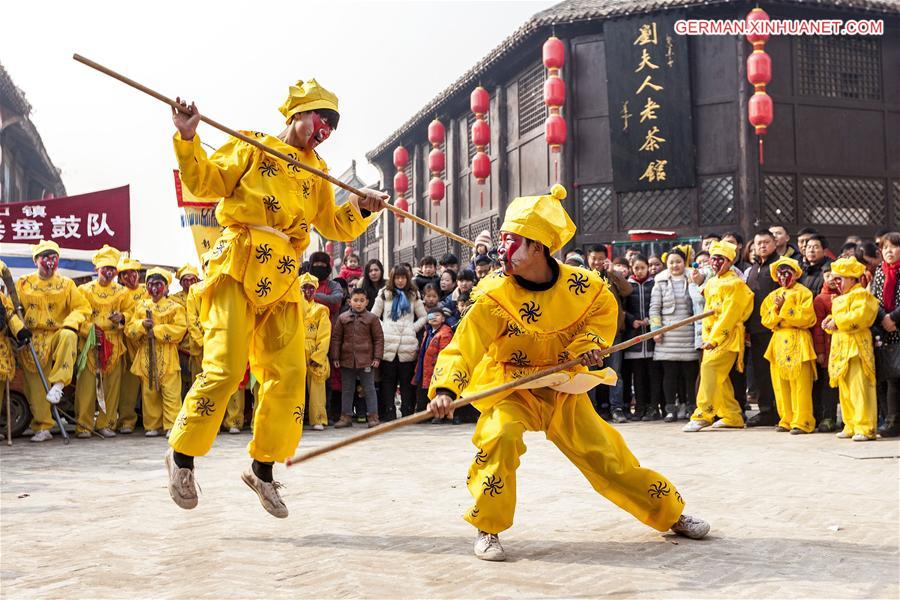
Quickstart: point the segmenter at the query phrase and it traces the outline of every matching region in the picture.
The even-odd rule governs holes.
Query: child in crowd
[[[456,322],[452,327],[455,330],[468,308],[472,303],[470,292],[461,292],[458,297],[455,308],[458,315]]]
[[[651,255],[648,260],[649,270],[649,274],[652,279],[654,277],[665,269],[665,266],[659,257],[655,255]]]
[[[823,266],[824,282],[821,292],[813,299],[813,307],[816,314],[816,322],[812,329],[813,342],[818,368],[818,375],[813,388],[813,408],[814,416],[818,425],[817,430],[822,433],[830,433],[836,431],[836,413],[838,401],[838,391],[829,385],[828,368],[832,338],[822,328],[823,320],[831,314],[833,298],[840,294],[831,271],[831,262]]]
[[[418,262],[418,274],[414,277],[413,282],[420,293],[424,293],[424,288],[429,284],[437,286],[440,284],[440,276],[436,274],[437,268],[437,260],[432,256],[426,256]]]
[[[360,260],[358,255],[351,253],[346,257],[345,262],[342,266],[338,276],[348,282],[361,279],[363,275],[363,270],[360,264]]]
[[[485,255],[479,255],[474,262],[474,269],[477,281],[479,281],[491,273],[492,266],[492,261],[490,257]]]
[[[331,339],[330,355],[334,368],[341,368],[341,415],[334,428],[352,427],[352,412],[357,379],[362,383],[366,399],[367,423],[370,428],[379,424],[378,400],[374,383],[374,370],[379,367],[384,351],[384,339],[381,323],[375,315],[366,309],[368,299],[364,290],[356,287],[352,292],[350,298],[350,309],[337,317]]]
[[[635,403],[634,420],[654,421],[662,418],[659,404],[663,404],[661,384],[662,377],[661,366],[653,361],[653,341],[647,340],[627,350],[624,355],[625,368],[624,386],[632,385],[628,379],[633,379]],[[631,339],[650,331],[650,309],[651,297],[654,281],[649,274],[649,264],[647,258],[638,253],[631,260],[632,275],[628,280],[634,291],[625,298],[626,322],[625,339]]]
[[[438,355],[449,343],[453,335],[452,329],[446,324],[446,320],[450,313],[448,309],[434,306],[428,310],[427,324],[423,331],[424,335],[420,346],[416,369],[413,382],[416,386],[416,412],[420,412],[425,410],[429,401],[428,392],[434,368]]]
[[[456,290],[457,284],[457,272],[451,269],[447,269],[441,273],[439,287],[440,285],[440,293],[441,301],[445,300],[447,297],[451,297]]]
[[[440,300],[440,290],[437,284],[427,284],[422,289],[422,298],[423,304],[427,312],[430,312],[432,309],[439,308]]]
[[[487,256],[490,248],[493,246],[490,233],[488,230],[482,230],[475,239],[475,248],[473,252],[472,259],[468,267],[470,270],[475,271],[476,261],[480,256]]]
[[[612,260],[612,269],[619,275],[626,280],[631,274],[631,270],[630,263],[628,259],[623,257],[619,257]]]

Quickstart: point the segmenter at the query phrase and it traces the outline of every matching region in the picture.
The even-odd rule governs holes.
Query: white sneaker
[[[133,433],[133,429],[128,427],[124,427],[119,430],[119,433],[125,435]]]
[[[317,424],[313,425],[312,429],[318,431],[323,431],[325,428],[325,426],[321,424]]]
[[[703,420],[691,420],[683,427],[682,432],[697,432],[710,426],[710,422]]]
[[[145,431],[145,437],[156,437],[160,436],[160,431],[155,429],[151,430],[149,430]]]
[[[850,434],[843,431],[836,433],[836,437],[840,439],[850,439],[851,435]]]
[[[58,404],[61,400],[63,396],[64,385],[58,382],[53,384],[49,391],[47,392],[46,397],[47,401],[53,404]]]
[[[710,524],[701,519],[682,514],[677,521],[670,529],[677,534],[693,539],[701,539],[707,535],[710,530]]]
[[[79,439],[88,439],[91,437],[91,433],[87,431],[81,431],[76,433],[75,437]]]
[[[739,426],[731,425],[727,424],[724,420],[719,420],[712,424],[712,429],[742,429],[745,427],[743,424]]]
[[[856,442],[873,441],[877,438],[873,437],[869,437],[863,434],[856,434],[852,436],[852,441]]]
[[[505,561],[505,552],[500,544],[498,534],[492,534],[479,530],[476,535],[474,546],[474,553],[477,558],[487,561]]]
[[[257,494],[262,505],[265,510],[277,518],[286,518],[289,514],[278,490],[284,486],[279,482],[265,482],[256,476],[251,467],[242,474],[241,479]]]
[[[53,437],[52,433],[48,430],[41,430],[36,433],[30,438],[32,442],[42,442],[47,441],[52,439]]]
[[[230,429],[229,427],[228,433],[233,435],[242,433],[241,432],[241,430],[239,428],[235,427],[231,427]]]
[[[169,448],[165,455],[165,463],[168,476],[168,488],[173,501],[180,507],[184,509],[192,509],[196,507],[198,503],[198,499],[194,477],[194,473],[192,469],[178,467],[174,461],[174,449]]]
[[[165,438],[168,439],[170,438],[171,430],[166,430],[165,433]]]
[[[110,429],[108,428],[102,428],[97,432],[99,433],[105,438],[109,438],[116,437],[116,433]]]

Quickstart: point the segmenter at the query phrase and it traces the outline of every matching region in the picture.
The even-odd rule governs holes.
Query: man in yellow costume
[[[479,400],[474,404],[481,413],[472,441],[478,450],[467,477],[468,489],[476,502],[463,518],[478,529],[473,550],[479,559],[497,561],[506,559],[498,534],[512,526],[516,502],[516,470],[525,448],[522,440],[524,431],[541,431],[581,470],[596,491],[643,522],[660,531],[670,530],[694,538],[704,537],[710,528],[706,522],[683,515],[684,500],[673,484],[660,474],[640,466],[619,433],[597,415],[586,392],[600,383],[615,383],[615,374],[608,370],[589,372],[587,366],[603,364],[599,351],[608,347],[616,332],[618,307],[614,297],[596,273],[559,263],[551,257],[574,236],[575,226],[560,203],[567,191],[556,184],[549,195],[517,198],[510,204],[501,227],[501,271],[486,277],[475,290],[476,299],[460,323],[451,343],[439,354],[429,391],[429,408],[439,417],[450,416],[449,403],[462,393],[473,394],[580,356],[583,364],[572,370],[540,379],[521,388]]]
[[[327,306],[317,303],[314,298],[320,281],[314,276],[306,272],[300,278],[300,283],[303,294],[303,302],[306,325],[306,351],[309,422],[313,429],[319,431],[324,430],[327,423],[326,400],[326,389],[325,384],[330,374],[328,355],[331,336],[331,327],[330,314]]]
[[[142,380],[142,406],[145,437],[157,437],[163,429],[170,432],[181,408],[181,382],[178,355],[178,344],[187,331],[184,307],[165,295],[173,278],[170,272],[161,268],[152,268],[147,273],[147,288],[149,297],[142,300],[135,306],[126,331],[127,335],[137,343],[139,347],[130,370]],[[155,363],[151,365],[149,336],[154,339]]]
[[[248,451],[253,461],[241,478],[257,494],[264,509],[281,519],[289,514],[271,474],[273,463],[290,457],[300,441],[305,400],[302,383],[306,379],[304,318],[298,276],[302,252],[308,246],[310,226],[326,238],[347,241],[357,238],[369,224],[372,212],[382,209],[387,195],[364,189],[365,197],[354,197],[336,207],[332,184],[300,168],[277,159],[247,143],[233,138],[208,158],[195,131],[201,117],[195,105],[182,104],[184,112],[172,111],[177,132],[173,140],[183,183],[198,198],[222,198],[216,209],[217,221],[225,228],[212,250],[205,280],[197,285],[204,336],[202,370],[188,394],[170,437],[171,450],[166,455],[170,495],[179,507],[190,509],[198,504],[193,471],[194,457],[207,454],[221,425],[228,400],[241,383],[248,362],[260,386]],[[321,170],[328,169],[315,150],[339,124],[338,98],[313,80],[290,86],[288,97],[280,109],[287,127],[277,137],[255,132],[246,132],[264,144]]]
[[[120,254],[115,248],[105,245],[93,256],[93,262],[98,274],[98,279],[79,286],[79,290],[90,306],[91,311],[80,327],[82,353],[86,354],[86,362],[76,379],[75,406],[78,423],[76,427],[76,438],[90,438],[90,427],[94,427],[103,437],[113,437],[118,415],[118,408],[123,369],[127,368],[127,353],[124,342],[124,328],[134,306],[129,290],[115,281]],[[104,400],[94,425],[95,413],[98,409],[97,386],[97,372],[99,368]],[[102,362],[98,366],[98,353]]]
[[[870,328],[877,317],[879,305],[877,298],[858,284],[867,268],[853,257],[839,259],[831,264],[831,269],[835,283],[840,291],[840,295],[833,298],[831,314],[822,321],[822,329],[833,336],[828,367],[831,387],[838,387],[843,427],[836,437],[844,439],[852,437],[853,441],[868,441],[876,439],[877,404],[874,353]]]
[[[137,422],[136,406],[141,386],[140,378],[131,372],[131,368],[138,350],[138,343],[133,339],[126,336],[125,343],[127,354],[120,387],[118,431],[121,434],[131,434],[135,429]],[[148,297],[145,285],[140,282],[140,271],[142,267],[140,262],[132,258],[126,253],[122,253],[118,266],[118,280],[120,284],[127,288],[130,300],[133,305]]]
[[[58,274],[59,258],[59,245],[52,241],[44,240],[32,247],[32,255],[38,271],[19,278],[16,282],[17,293],[25,311],[25,324],[33,333],[32,342],[50,389],[46,392],[30,353],[21,355],[26,392],[33,417],[31,428],[35,433],[31,440],[36,443],[52,439],[51,429],[54,425],[50,405],[59,403],[63,396],[64,387],[71,383],[75,364],[79,327],[92,310],[71,279]]]
[[[770,265],[770,275],[781,285],[763,300],[761,307],[761,323],[774,332],[764,357],[770,362],[770,371],[779,419],[775,431],[797,434],[811,433],[815,426],[812,401],[812,388],[816,375],[815,365],[816,357],[810,329],[816,322],[812,292],[796,281],[803,274],[799,264],[795,259],[783,257]]]
[[[182,340],[179,346],[179,354],[186,362],[186,369],[182,369],[182,390],[187,390],[201,370],[202,350],[202,336],[198,339],[190,334],[191,318],[192,313],[199,322],[199,304],[196,299],[189,294],[191,287],[200,281],[199,270],[189,263],[176,270],[176,276],[182,289],[169,297],[185,308],[188,321],[188,332]],[[189,302],[195,304],[191,308],[187,307]]]
[[[32,334],[15,312],[12,302],[6,294],[0,292],[0,336],[0,394],[5,394],[6,386],[13,380],[16,368],[15,356],[13,348],[12,337],[16,340],[17,345],[24,345],[32,338]],[[7,267],[4,262],[0,261],[0,273]],[[6,403],[9,399],[4,395],[2,402]],[[4,439],[5,433],[0,435],[0,439]]]
[[[705,309],[716,313],[703,320],[701,348],[703,352],[700,370],[700,379],[697,397],[697,407],[688,424],[682,430],[686,432],[696,432],[710,426],[714,428],[743,428],[745,424],[741,409],[735,397],[730,375],[732,368],[736,365],[739,372],[743,372],[743,362],[745,343],[744,323],[753,310],[753,292],[731,267],[736,257],[736,246],[728,242],[714,242],[710,247],[709,264],[715,274],[704,286]]]

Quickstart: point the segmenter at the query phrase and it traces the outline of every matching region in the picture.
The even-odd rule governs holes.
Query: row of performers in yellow
[[[735,258],[736,246],[727,242],[716,242],[710,249],[710,264],[716,274],[703,290],[707,308],[715,313],[704,320],[702,329],[703,351],[696,411],[683,430],[693,432],[708,428],[744,428],[744,421],[729,378],[732,367],[742,371],[745,344],[744,323],[753,309],[753,293],[731,267]],[[811,329],[816,322],[812,292],[796,281],[803,272],[795,259],[783,257],[770,266],[770,275],[781,285],[765,298],[761,306],[761,322],[774,332],[765,355],[771,366],[770,370],[779,418],[776,430],[798,434],[811,433],[816,425],[813,415],[812,390],[816,374],[816,355],[813,347]],[[832,312],[822,323],[822,329],[833,337],[828,369],[831,387],[838,387],[844,427],[836,436],[861,441],[875,440],[877,410],[873,347],[870,329],[877,317],[878,300],[858,283],[866,268],[853,257],[840,259],[832,263],[832,273],[841,292],[833,301]]]

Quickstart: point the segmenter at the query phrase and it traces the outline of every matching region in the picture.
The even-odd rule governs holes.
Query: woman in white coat
[[[378,293],[371,312],[381,319],[384,338],[384,355],[381,365],[381,385],[379,403],[380,421],[391,421],[397,417],[395,399],[396,390],[399,385],[401,400],[401,415],[406,416],[413,413],[415,409],[415,388],[412,382],[415,370],[418,347],[417,333],[425,326],[427,315],[426,310],[412,281],[410,272],[405,266],[399,265],[391,269],[389,277],[384,288]]]

